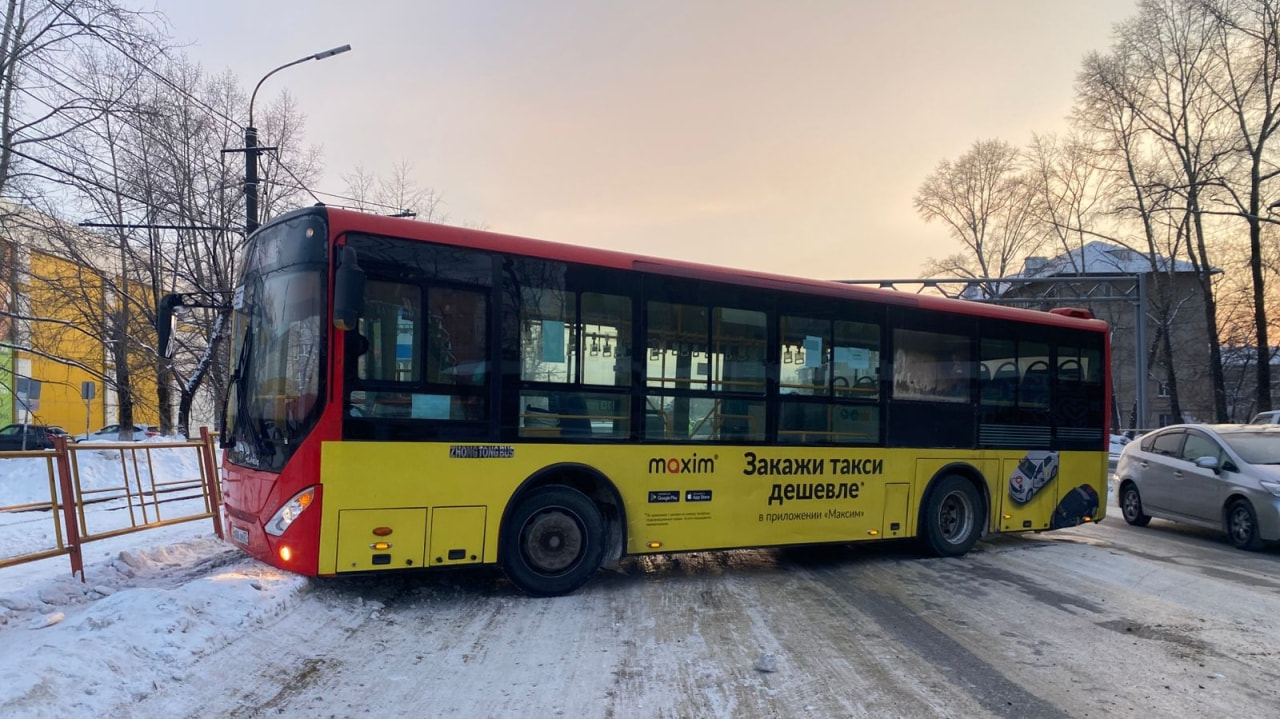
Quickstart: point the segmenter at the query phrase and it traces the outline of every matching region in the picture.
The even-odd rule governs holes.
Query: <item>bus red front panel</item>
[[[317,574],[317,554],[323,492],[313,479],[317,476],[300,467],[296,457],[281,474],[252,470],[223,462],[223,490],[229,538],[253,557],[282,569],[310,576]],[[266,528],[283,508],[301,492],[308,489],[313,490],[304,508],[279,537],[269,534]],[[309,483],[304,477],[312,477]]]

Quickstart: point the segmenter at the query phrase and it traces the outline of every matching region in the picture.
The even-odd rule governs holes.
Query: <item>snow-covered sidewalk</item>
[[[220,648],[261,621],[284,612],[308,581],[251,560],[230,544],[215,538],[206,523],[191,523],[143,532],[92,545],[93,559],[86,558],[85,583],[71,576],[65,557],[0,570],[0,717],[97,717],[104,709],[147,696],[153,687],[155,667],[164,667],[167,680],[197,680],[193,667],[201,656]]]
[[[308,581],[257,562],[214,535],[211,521],[204,519],[144,530],[84,544],[84,581],[72,575],[69,558],[60,556],[0,569],[0,717],[97,717],[104,710],[146,696],[154,684],[156,667],[163,667],[170,679],[191,677],[194,663],[203,655],[224,646],[258,622],[284,611]],[[5,512],[0,518],[0,556],[12,557],[55,546],[51,516],[47,510]],[[0,459],[0,507],[49,500],[48,466],[43,459]],[[121,484],[121,460],[118,450],[78,451],[77,456],[82,489],[93,490]],[[158,478],[199,477],[195,452],[185,449],[157,449],[147,453]],[[86,505],[86,527],[99,532],[130,525],[130,512],[123,499]],[[182,501],[194,506],[173,513],[173,517],[204,512],[199,498]]]

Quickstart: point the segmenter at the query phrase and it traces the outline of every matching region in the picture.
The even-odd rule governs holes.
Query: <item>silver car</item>
[[[1125,520],[1132,525],[1145,527],[1153,516],[1223,530],[1231,543],[1240,549],[1259,550],[1265,542],[1280,540],[1280,426],[1187,424],[1170,426],[1148,434],[1124,447],[1116,471],[1120,506]]]

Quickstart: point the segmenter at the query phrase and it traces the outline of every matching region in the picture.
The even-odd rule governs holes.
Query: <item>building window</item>
[[[1168,384],[1164,382],[1157,382],[1157,397],[1166,398],[1170,396]]]

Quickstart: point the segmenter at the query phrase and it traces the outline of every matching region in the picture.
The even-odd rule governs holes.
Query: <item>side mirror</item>
[[[161,297],[157,310],[156,319],[157,341],[157,351],[160,356],[166,358],[170,356],[170,350],[169,346],[172,332],[172,320],[174,308],[184,305],[183,297],[178,294],[167,294]]]
[[[363,309],[365,274],[358,264],[356,251],[349,246],[343,246],[335,275],[332,324],[338,329],[345,331],[355,329],[360,315]]]
[[[1199,468],[1212,470],[1216,472],[1218,470],[1219,462],[1217,456],[1203,456],[1195,460],[1194,464]]]

